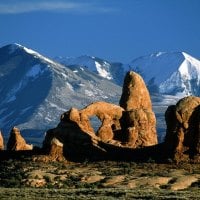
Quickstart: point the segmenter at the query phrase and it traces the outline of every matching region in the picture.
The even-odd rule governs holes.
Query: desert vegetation
[[[49,199],[47,198],[54,199],[81,199],[85,198],[96,199],[129,199],[133,198],[144,199],[187,199],[189,198],[196,199],[200,198],[199,186],[200,184],[200,165],[187,163],[177,164],[172,163],[164,164],[156,164],[153,160],[143,163],[116,161],[108,161],[90,162],[86,159],[83,163],[65,161],[59,162],[34,162],[30,156],[23,156],[22,157],[14,158],[1,161],[0,166],[0,199]]]

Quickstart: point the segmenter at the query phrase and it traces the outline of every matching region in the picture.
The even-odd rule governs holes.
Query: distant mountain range
[[[167,53],[159,52],[151,55],[139,57],[128,64],[117,63],[113,63],[96,57],[87,56],[83,56],[75,58],[66,58],[60,57],[54,58],[59,62],[66,65],[75,65],[85,67],[89,70],[96,73],[101,76],[109,80],[111,80],[117,84],[122,85],[124,76],[127,71],[132,70],[137,72],[142,75],[151,93],[158,93],[163,94],[184,96],[189,95],[200,95],[200,61],[196,59],[184,52],[179,52]]]
[[[46,130],[57,125],[60,115],[71,107],[75,106],[76,107],[81,108],[94,101],[100,100],[114,102],[118,101],[119,97],[121,94],[121,87],[101,77],[85,68],[78,66],[71,66],[67,67],[50,59],[45,57],[34,51],[18,44],[12,44],[0,48],[0,125],[0,129],[7,134],[12,126],[17,126],[26,132],[32,132],[39,135]]]
[[[0,48],[0,129],[7,135],[12,126],[18,126],[25,134],[28,133],[29,137],[43,137],[44,131],[50,128],[55,127],[61,114],[71,107],[81,108],[92,102],[101,100],[118,104],[119,99],[121,95],[123,80],[127,71],[132,70],[141,74],[150,90],[151,94],[162,95],[164,94],[177,96],[194,95],[200,95],[200,61],[183,52],[169,53],[158,53],[138,58],[127,64],[110,62],[100,58],[88,56],[81,56],[76,58],[60,57],[56,57],[52,59],[43,56],[37,52],[18,44],[12,44]],[[152,98],[160,101],[163,98]]]

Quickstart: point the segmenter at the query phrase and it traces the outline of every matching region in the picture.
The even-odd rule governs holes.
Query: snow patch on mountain
[[[109,80],[113,79],[112,78],[109,72],[105,70],[99,62],[95,61],[96,69],[98,73],[101,77],[107,78]],[[107,66],[107,69],[109,64],[105,62],[104,61],[103,66]]]
[[[68,82],[66,84],[69,89],[74,92],[73,86]]]

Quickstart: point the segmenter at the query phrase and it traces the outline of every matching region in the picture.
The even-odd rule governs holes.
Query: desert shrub
[[[45,179],[46,183],[50,183],[51,182],[51,178],[47,175],[44,175],[43,178]]]
[[[74,188],[78,187],[78,184],[80,187],[80,177],[72,175],[68,177],[69,178],[63,181],[63,186],[66,187],[70,187]]]

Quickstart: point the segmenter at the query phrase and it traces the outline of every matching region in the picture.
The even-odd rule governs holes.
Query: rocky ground
[[[148,162],[142,163],[115,161],[108,161],[90,162],[86,160],[82,163],[71,163],[67,161],[59,162],[34,162],[30,157],[22,156],[23,157],[3,160],[0,163],[0,199],[85,199],[130,199],[134,198],[139,199],[186,199],[190,198],[195,199],[200,199],[200,193],[199,189],[200,183],[200,164],[179,164],[177,165],[173,163],[163,164],[158,164],[153,160],[149,159]]]

